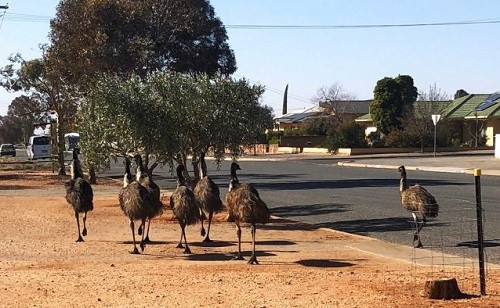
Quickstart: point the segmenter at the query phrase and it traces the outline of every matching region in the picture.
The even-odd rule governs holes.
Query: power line
[[[225,25],[226,28],[230,29],[253,30],[331,30],[354,29],[366,29],[389,28],[423,27],[438,26],[458,26],[469,25],[492,24],[496,24],[500,23],[500,18],[489,18],[491,19],[486,19],[462,21],[440,22],[416,23],[383,24],[364,24],[342,25],[280,25],[258,24],[253,25],[251,24],[241,24]],[[33,22],[49,22],[53,17],[48,16],[27,14],[15,13],[4,14],[4,19],[10,21]]]
[[[489,19],[485,20],[460,21],[454,22],[444,22],[422,23],[391,24],[369,24],[365,25],[361,24],[349,25],[226,25],[225,27],[229,29],[258,30],[272,29],[281,30],[331,30],[354,29],[364,29],[387,28],[421,27],[436,26],[453,26],[466,25],[489,24],[496,24],[500,23],[500,19]]]

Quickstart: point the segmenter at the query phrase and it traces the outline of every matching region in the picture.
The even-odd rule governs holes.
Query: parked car
[[[14,157],[16,156],[16,151],[13,145],[14,144],[1,144],[0,147],[0,156],[3,156],[10,155]]]
[[[28,143],[27,148],[27,153],[28,159],[32,159],[49,158],[51,157],[51,138],[48,136],[40,136],[31,136]]]

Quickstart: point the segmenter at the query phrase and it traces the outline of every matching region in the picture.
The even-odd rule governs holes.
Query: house
[[[369,112],[369,106],[372,100],[345,100],[341,101],[321,102],[319,105],[289,113],[274,118],[274,130],[279,131],[291,129],[296,129],[300,127],[309,120],[322,117],[333,117],[353,119]]]
[[[429,120],[431,120],[430,114],[442,114],[442,110],[444,110],[450,103],[450,101],[417,101],[413,103],[413,109],[416,114],[429,114]],[[355,119],[355,121],[365,127],[365,134],[367,137],[370,133],[378,131],[376,127],[372,120],[371,114],[367,113]]]
[[[281,131],[291,129],[296,129],[300,127],[306,120],[313,118],[319,117],[324,115],[324,108],[317,106],[312,107],[303,109],[291,112],[274,118],[274,126],[273,131]]]
[[[460,133],[463,142],[472,146],[477,146],[480,138],[486,138],[486,146],[494,147],[494,138],[495,134],[500,134],[500,92],[496,92],[492,94],[470,94],[454,100],[443,110],[442,114],[443,118],[447,119],[453,125],[453,129]]]

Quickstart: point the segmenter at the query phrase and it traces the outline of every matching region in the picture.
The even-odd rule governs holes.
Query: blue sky
[[[238,67],[235,77],[244,77],[255,83],[263,84],[267,90],[263,98],[263,103],[272,107],[277,115],[281,114],[282,94],[287,83],[289,87],[288,110],[293,110],[313,106],[312,100],[318,88],[338,83],[348,92],[355,94],[358,99],[371,99],[377,81],[382,78],[406,74],[412,76],[418,88],[425,91],[434,84],[449,95],[462,88],[471,93],[491,93],[500,90],[500,75],[498,71],[500,56],[500,23],[445,26],[309,30],[305,29],[244,29],[230,27],[236,25],[284,25],[333,26],[430,23],[488,20],[500,20],[500,1],[494,0],[469,1],[465,0],[422,0],[418,1],[400,0],[267,0],[240,1],[230,0],[211,0],[216,13],[227,27],[230,47],[234,49]],[[48,19],[54,16],[58,1],[46,0],[42,6],[39,1],[27,0],[23,1],[11,1],[0,30],[0,67],[8,64],[7,58],[10,54],[20,52],[26,60],[41,56],[37,46],[41,43],[46,43],[49,30]],[[10,102],[18,94],[9,94],[0,88],[0,115],[4,115]],[[28,17],[20,14],[34,15],[40,18]],[[0,6],[8,2],[0,0]]]

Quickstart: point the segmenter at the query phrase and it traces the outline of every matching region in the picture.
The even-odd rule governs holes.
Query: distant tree
[[[418,140],[422,151],[425,146],[431,146],[433,143],[434,125],[432,121],[432,114],[441,114],[443,110],[447,105],[450,100],[450,96],[444,92],[434,84],[430,85],[427,92],[419,91],[417,102],[414,103],[412,108],[408,112],[404,114],[403,123],[404,130],[408,132],[414,137],[410,138]],[[446,126],[445,119],[442,118],[437,128],[439,128],[438,132],[442,132],[442,128]]]
[[[49,55],[56,61],[66,64],[66,68],[61,66],[61,73],[67,80],[82,87],[91,79],[103,73],[110,73],[129,77],[133,72],[143,78],[148,74],[158,69],[190,73],[205,73],[211,76],[218,74],[230,75],[237,69],[234,54],[227,42],[228,38],[224,25],[216,15],[208,0],[183,1],[171,0],[120,1],[112,0],[97,1],[81,0],[68,0],[59,2],[55,18],[51,22],[51,45]]]
[[[412,104],[417,98],[418,93],[417,89],[413,84],[413,80],[410,76],[404,75],[400,75],[395,78],[386,77],[378,81],[374,91],[374,100],[370,106],[370,111],[372,118],[372,120],[376,126],[382,133],[387,134],[394,129],[402,129],[401,119],[406,109],[410,109]]]
[[[325,113],[335,117],[338,122],[341,123],[347,120],[348,121],[353,120],[345,116],[355,109],[354,102],[351,102],[356,99],[356,95],[345,91],[342,85],[338,83],[335,83],[327,87],[322,87],[318,89],[316,95],[312,100],[325,109]]]
[[[8,107],[7,115],[1,118],[0,123],[0,140],[10,143],[21,143],[26,144],[34,129],[34,124],[38,117],[36,115],[40,113],[40,106],[33,100],[26,96],[21,96],[14,99]]]
[[[44,56],[43,58],[25,61],[19,53],[17,55],[9,57],[10,64],[0,69],[0,86],[4,87],[6,90],[14,92],[19,91],[26,93],[27,97],[34,102],[40,107],[40,112],[45,111],[49,111],[55,113],[57,120],[55,123],[55,140],[57,152],[59,168],[59,175],[65,175],[64,154],[65,147],[64,142],[64,135],[71,120],[75,112],[77,99],[69,93],[75,93],[64,81],[58,74],[56,70],[57,66],[51,64],[50,60]]]
[[[457,99],[464,96],[468,95],[470,94],[466,91],[462,89],[458,89],[460,90],[457,90],[454,96],[454,99]]]

